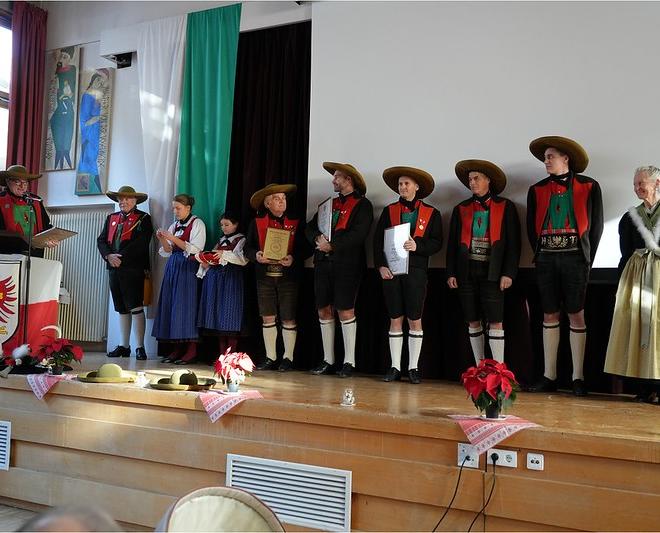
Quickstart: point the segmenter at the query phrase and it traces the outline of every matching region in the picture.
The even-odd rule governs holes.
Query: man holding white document
[[[387,168],[383,173],[384,182],[400,196],[397,202],[387,205],[383,210],[374,235],[374,265],[378,270],[383,281],[384,298],[390,319],[389,340],[391,366],[384,378],[387,383],[401,378],[401,358],[403,343],[403,321],[407,317],[409,329],[408,339],[409,355],[408,376],[411,384],[420,384],[421,376],[418,366],[423,339],[422,316],[426,292],[428,263],[430,257],[442,248],[442,223],[440,211],[423,201],[434,189],[434,178],[424,170],[403,166]]]
[[[324,355],[324,360],[311,372],[318,375],[335,373],[334,339],[335,335],[335,322],[334,313],[336,309],[340,321],[344,343],[344,362],[337,375],[343,378],[350,377],[355,367],[355,349],[357,325],[354,308],[360,283],[366,268],[365,244],[373,219],[373,206],[366,196],[366,184],[360,172],[352,165],[346,163],[324,162],[322,167],[332,175],[333,188],[338,195],[325,204],[326,209],[320,208],[308,225],[305,234],[309,242],[315,246],[314,263],[314,278],[315,296],[321,331]]]

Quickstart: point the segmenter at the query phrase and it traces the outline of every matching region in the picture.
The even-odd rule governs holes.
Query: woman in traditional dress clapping
[[[197,323],[197,314],[200,282],[196,275],[199,266],[194,256],[205,248],[206,230],[204,222],[191,213],[195,198],[186,194],[179,194],[173,197],[172,205],[175,221],[167,230],[158,229],[156,235],[161,245],[158,253],[164,257],[168,257],[159,297],[158,310],[155,320],[152,335],[162,342],[176,343],[174,348],[162,362],[181,364],[194,363],[197,357],[197,345],[199,338]]]

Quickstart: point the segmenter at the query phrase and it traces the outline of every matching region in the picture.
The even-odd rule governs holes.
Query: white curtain
[[[171,199],[174,194],[178,169],[178,159],[180,128],[181,100],[185,51],[186,15],[143,23],[139,25],[137,55],[142,130],[147,189],[149,197],[149,209],[155,228],[167,228],[172,221]],[[165,262],[156,254],[152,254],[152,274],[154,294],[149,316],[155,310]]]

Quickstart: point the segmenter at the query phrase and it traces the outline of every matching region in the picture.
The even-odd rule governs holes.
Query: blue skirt
[[[239,333],[242,328],[244,303],[243,302],[244,289],[243,272],[242,267],[230,263],[224,266],[213,266],[209,268],[203,280],[198,316],[198,327],[216,331],[220,333]]]
[[[159,297],[158,310],[151,335],[159,340],[170,341],[196,340],[199,336],[197,326],[197,315],[199,288],[199,281],[196,275],[198,263],[185,257],[181,251],[172,253],[167,262]]]

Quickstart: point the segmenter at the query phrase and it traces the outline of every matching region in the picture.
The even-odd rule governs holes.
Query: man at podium
[[[30,174],[23,165],[12,165],[4,171],[0,171],[0,185],[6,188],[0,192],[0,230],[3,234],[0,238],[0,254],[27,253],[28,247],[27,241],[31,226],[34,235],[52,227],[49,216],[40,197],[29,192],[28,189],[30,181],[41,178],[41,174]],[[32,248],[32,256],[43,257],[43,249]],[[46,241],[46,247],[55,247],[58,243],[54,241]]]

